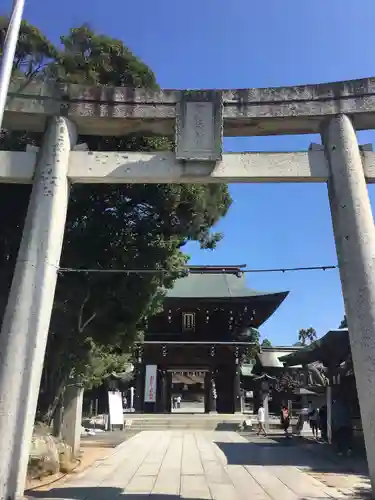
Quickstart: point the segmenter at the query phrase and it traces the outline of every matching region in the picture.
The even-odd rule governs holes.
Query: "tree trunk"
[[[49,390],[45,391],[39,393],[38,405],[37,418],[44,423],[49,426],[50,426],[54,417],[57,408],[62,399],[68,377],[66,376],[57,384],[53,387],[49,387]]]

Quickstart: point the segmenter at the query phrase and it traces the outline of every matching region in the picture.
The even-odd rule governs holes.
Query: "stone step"
[[[168,418],[164,416],[159,418],[147,418],[125,419],[125,426],[134,430],[147,430],[180,429],[213,430],[217,429],[226,430],[235,430],[241,426],[243,419],[241,418],[234,420],[199,418],[192,418],[188,419],[184,418]]]
[[[240,424],[236,424],[230,423],[231,424],[211,425],[191,425],[187,424],[183,425],[176,424],[172,425],[159,423],[161,424],[156,424],[152,426],[150,425],[135,425],[133,424],[124,426],[127,428],[144,430],[165,429],[185,429],[208,430],[215,430],[213,429],[222,430],[230,430],[237,429],[241,428]]]
[[[256,420],[247,418],[249,416],[231,416],[227,419],[219,416],[205,416],[201,417],[193,416],[189,418],[172,417],[165,415],[159,416],[138,416],[135,418],[125,418],[125,427],[130,428],[134,431],[151,430],[186,430],[190,429],[201,430],[225,430],[232,431],[239,430],[246,420],[248,427],[251,421],[253,429],[256,427]],[[269,425],[270,430],[280,430],[280,424],[278,420],[272,420]]]
[[[124,419],[125,427],[133,430],[137,432],[144,430],[187,430],[191,429],[198,430],[239,430],[244,427],[243,424],[246,423],[246,429],[257,428],[257,418],[248,414],[176,414],[124,414]],[[275,431],[280,431],[280,424],[279,420],[275,418],[270,418],[269,429]],[[91,423],[84,422],[84,427],[91,427]]]

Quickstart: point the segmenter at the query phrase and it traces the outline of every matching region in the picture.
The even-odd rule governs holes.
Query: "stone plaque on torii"
[[[41,151],[11,152],[0,151],[0,181],[5,182],[34,183],[0,339],[0,452],[5,459],[0,464],[0,498],[19,499],[23,493],[29,448],[59,263],[71,182],[87,183],[276,182],[327,182],[341,279],[372,485],[375,485],[375,298],[375,229],[366,184],[375,181],[375,154],[367,147],[358,147],[356,130],[375,128],[375,78],[355,81],[281,88],[210,91],[166,91],[150,92],[143,89],[116,88],[31,82],[26,87],[15,81],[10,89],[3,127],[10,129],[44,132]],[[176,152],[140,153],[105,153],[89,151],[82,145],[76,146],[77,135],[123,135],[132,132],[150,132],[172,136],[176,133]],[[222,154],[222,137],[290,134],[321,133],[323,146],[313,145],[308,152]]]

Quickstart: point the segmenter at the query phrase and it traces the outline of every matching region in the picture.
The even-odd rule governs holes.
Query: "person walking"
[[[303,427],[305,417],[303,411],[303,409],[301,409],[299,414],[296,426],[296,434],[299,438],[301,435],[301,434]]]
[[[284,405],[283,404],[281,408],[280,419],[281,425],[285,435],[287,437],[289,436],[288,431],[290,424],[290,416],[288,408]]]
[[[258,430],[257,435],[259,436],[262,432],[264,436],[267,436],[267,433],[265,427],[265,410],[263,406],[263,404],[261,404],[258,410],[257,418],[258,422]]]
[[[319,409],[318,420],[319,428],[321,432],[321,439],[326,442],[328,441],[327,420],[327,407],[325,404]]]
[[[318,412],[316,408],[310,403],[308,418],[309,418],[309,422],[311,430],[312,430],[313,436],[316,439],[318,439]]]

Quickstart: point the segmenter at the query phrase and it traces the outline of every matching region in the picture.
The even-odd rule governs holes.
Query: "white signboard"
[[[145,376],[145,381],[144,402],[151,403],[157,402],[156,401],[157,376],[157,365],[146,365]]]
[[[124,424],[123,408],[122,395],[120,391],[108,391],[109,415],[110,426],[123,426]]]

